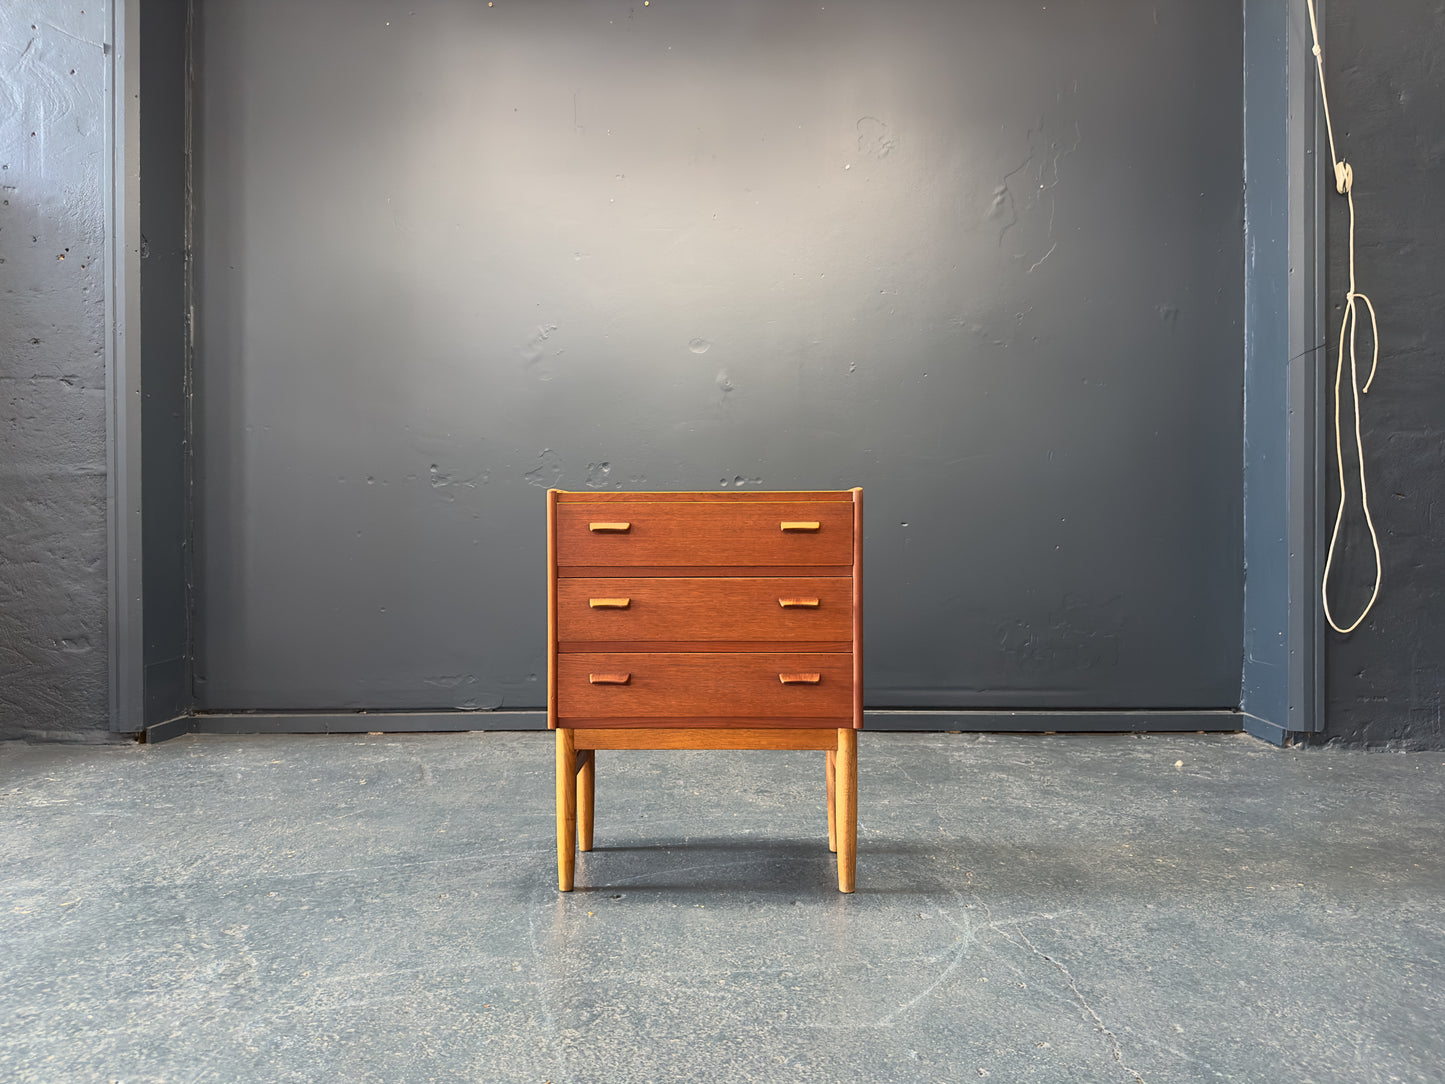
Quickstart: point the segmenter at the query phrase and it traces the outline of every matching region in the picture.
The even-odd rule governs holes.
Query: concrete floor
[[[860,743],[859,892],[837,894],[824,821],[821,753],[605,753],[599,758],[597,851],[580,859],[576,893],[555,891],[552,742],[544,733],[348,737],[185,738],[157,746],[0,746],[0,1079],[11,1082],[294,1082],[965,1081],[1439,1081],[1445,1078],[1445,755],[1275,750],[1242,736],[1059,737],[865,734]]]

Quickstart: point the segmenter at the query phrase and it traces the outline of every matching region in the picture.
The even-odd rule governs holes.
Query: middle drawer
[[[733,641],[805,642],[830,641],[847,642],[852,640],[852,580],[845,578],[676,578],[594,578],[560,579],[557,584],[557,640],[565,647],[581,643],[661,641],[684,642]]]

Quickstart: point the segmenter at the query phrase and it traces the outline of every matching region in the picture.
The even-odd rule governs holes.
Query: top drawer
[[[695,567],[852,565],[854,505],[850,502],[756,502],[678,503],[609,501],[605,503],[563,503],[556,508],[556,557],[558,566],[690,566]]]

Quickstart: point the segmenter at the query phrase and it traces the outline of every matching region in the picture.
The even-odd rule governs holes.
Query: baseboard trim
[[[185,734],[243,735],[284,734],[343,734],[547,730],[546,711],[445,711],[423,712],[388,711],[346,712],[214,712],[200,713],[147,728],[147,741],[165,740]]]
[[[395,733],[546,730],[546,712],[539,710],[502,711],[238,712],[212,712],[180,717],[146,728],[145,741],[154,743],[189,734],[235,735]],[[1242,713],[1228,710],[1016,711],[910,711],[874,710],[865,712],[865,730],[888,732],[930,732],[1117,733],[1202,731],[1235,733],[1246,727]]]
[[[187,734],[195,732],[193,728],[195,717],[188,715],[182,715],[177,717],[147,726],[137,737],[145,744],[151,744],[164,741]]]
[[[1242,716],[1237,710],[1011,710],[911,711],[878,710],[865,712],[865,731],[946,731],[1048,733],[1116,733],[1205,731],[1210,732],[1239,732],[1242,728]]]
[[[1274,745],[1282,747],[1293,745],[1298,741],[1307,740],[1310,735],[1288,730],[1274,723],[1242,711],[1241,716],[1244,731],[1251,736]]]

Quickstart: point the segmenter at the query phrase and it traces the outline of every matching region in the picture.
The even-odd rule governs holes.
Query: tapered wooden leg
[[[579,849],[584,852],[591,851],[593,843],[593,821],[595,778],[595,751],[585,750],[577,753],[577,826]]]
[[[838,747],[835,762],[836,826],[837,859],[839,888],[841,892],[852,893],[855,887],[857,824],[857,732],[849,728],[838,730]]]
[[[835,751],[826,751],[826,782],[828,831],[829,847],[830,851],[837,852],[837,847],[835,819],[835,792],[836,756]]]
[[[559,727],[556,731],[556,810],[559,889],[564,892],[572,890],[574,881],[577,820],[577,803],[576,754],[572,729]]]

